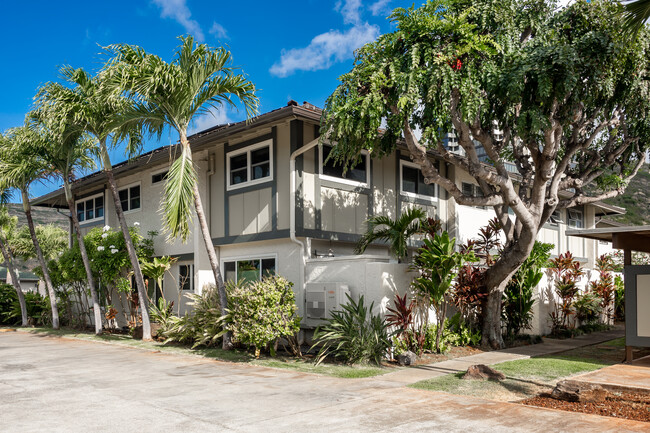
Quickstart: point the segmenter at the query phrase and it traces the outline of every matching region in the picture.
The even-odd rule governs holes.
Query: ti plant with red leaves
[[[600,276],[598,280],[591,283],[591,290],[597,294],[600,299],[600,304],[607,317],[607,323],[610,323],[613,316],[614,311],[613,307],[615,291],[614,277],[612,273],[616,266],[611,256],[607,255],[601,255],[596,261],[596,269],[600,272]]]
[[[583,274],[580,262],[574,258],[571,252],[567,252],[550,261],[551,265],[550,269],[554,277],[555,283],[555,292],[559,298],[559,302],[556,302],[555,309],[551,314],[552,325],[554,334],[573,328],[576,322],[570,319],[574,314],[573,303],[579,291],[577,284],[578,280]]]
[[[396,293],[393,303],[395,308],[387,308],[389,313],[386,316],[387,324],[395,328],[395,337],[403,343],[404,347],[420,356],[424,349],[426,333],[424,327],[428,321],[426,320],[417,320],[419,307],[417,299],[413,298],[408,302],[408,295],[406,292],[403,297]]]

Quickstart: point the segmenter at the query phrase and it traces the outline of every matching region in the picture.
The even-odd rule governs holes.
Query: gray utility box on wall
[[[302,322],[303,326],[308,327],[315,327],[324,323],[324,320],[331,318],[331,311],[341,309],[341,305],[347,303],[347,299],[346,295],[350,295],[348,284],[337,282],[323,282],[321,283],[307,283],[305,289],[305,316]]]

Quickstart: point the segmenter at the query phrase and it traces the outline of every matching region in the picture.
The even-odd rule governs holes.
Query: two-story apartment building
[[[326,161],[330,146],[317,144],[321,111],[310,104],[299,105],[292,101],[287,106],[261,115],[253,121],[222,125],[198,133],[190,137],[199,184],[213,240],[226,280],[257,279],[270,272],[279,274],[293,282],[301,316],[305,314],[305,287],[308,282],[323,281],[346,283],[353,294],[365,294],[378,303],[387,303],[389,290],[405,290],[410,278],[405,268],[391,262],[387,246],[374,245],[361,257],[352,256],[353,245],[366,228],[365,223],[370,216],[384,214],[396,219],[406,208],[418,206],[442,220],[445,228],[463,241],[474,236],[493,215],[491,210],[458,205],[439,187],[425,184],[418,167],[411,162],[406,148],[399,148],[391,155],[379,160],[364,152],[360,164],[344,174],[340,168]],[[180,311],[184,312],[186,299],[178,294],[195,291],[214,281],[197,223],[188,242],[168,242],[163,232],[159,210],[166,174],[176,146],[165,146],[113,167],[129,225],[138,222],[142,234],[154,229],[162,234],[155,238],[155,254],[178,257],[178,261],[164,280],[165,297],[181,300]],[[555,254],[568,249],[590,265],[598,254],[597,241],[568,238],[563,234],[566,227],[594,227],[600,215],[623,211],[609,206],[598,205],[558,212],[540,234],[540,240],[556,244]],[[98,171],[75,182],[76,206],[83,230],[97,226],[118,225],[104,174]],[[441,171],[465,190],[477,189],[470,176],[438,160]],[[62,189],[33,200],[35,205],[67,208]]]

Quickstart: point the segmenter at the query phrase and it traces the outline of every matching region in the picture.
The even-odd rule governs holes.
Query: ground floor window
[[[251,282],[258,281],[265,277],[275,275],[276,273],[276,258],[254,258],[252,259],[244,259],[225,261],[224,264],[224,270],[225,280],[235,282],[242,280],[246,282]]]
[[[194,291],[194,264],[180,264],[179,267],[179,281],[178,279],[179,286],[179,290],[188,291]]]

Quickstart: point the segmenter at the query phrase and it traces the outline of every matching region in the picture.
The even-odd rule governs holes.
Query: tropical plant
[[[615,291],[615,316],[617,320],[625,320],[625,287],[623,279],[621,275],[616,275],[614,279]]]
[[[440,352],[440,341],[443,331],[443,326],[447,310],[449,292],[460,268],[467,261],[476,259],[473,252],[465,253],[455,252],[455,238],[450,239],[447,232],[436,234],[431,238],[424,238],[423,245],[418,251],[414,259],[413,267],[421,274],[412,283],[413,289],[427,299],[434,308],[436,313],[437,331],[435,350]]]
[[[163,281],[165,273],[169,271],[173,265],[178,259],[174,257],[166,256],[154,257],[149,261],[141,261],[141,266],[144,276],[153,279],[160,291],[162,297],[164,300]],[[150,287],[148,290],[148,296],[151,298],[155,298],[155,287]]]
[[[14,188],[20,191],[23,207],[27,222],[27,226],[33,243],[36,256],[42,269],[47,290],[50,298],[52,327],[58,330],[60,325],[55,291],[47,268],[47,264],[37,236],[31,210],[29,195],[29,189],[32,184],[45,178],[48,174],[46,165],[41,158],[33,157],[37,154],[36,149],[43,139],[41,135],[27,127],[23,126],[9,130],[4,136],[0,135],[0,190],[7,187]]]
[[[273,357],[275,353],[275,346],[280,338],[293,336],[299,331],[301,318],[297,314],[297,308],[291,282],[279,276],[274,276],[250,283],[240,282],[229,291],[229,304],[226,328],[232,331],[234,341],[254,347],[255,355],[258,359],[262,349],[268,349]]]
[[[518,270],[514,274],[504,292],[503,309],[503,319],[506,325],[506,332],[508,336],[513,337],[518,335],[522,329],[531,329],[533,317],[533,308],[535,301],[533,294],[533,290],[539,283],[543,275],[543,270],[548,264],[551,252],[554,246],[536,241],[530,255]]]
[[[606,0],[577,1],[564,8],[555,8],[552,2],[521,0],[434,0],[417,7],[395,9],[390,18],[395,28],[355,51],[355,63],[325,104],[321,126],[321,138],[335,144],[331,154],[336,163],[353,164],[363,148],[371,151],[374,157],[393,154],[399,143],[404,141],[412,160],[419,165],[426,182],[440,185],[459,205],[488,206],[495,211],[507,246],[485,275],[489,296],[483,322],[483,342],[494,347],[502,347],[501,300],[509,278],[527,258],[541,229],[555,210],[584,205],[620,195],[643,164],[650,137],[650,84],[647,79],[650,61],[647,29],[631,35],[621,31],[626,18],[619,4]],[[469,175],[482,194],[465,192],[440,169],[451,166]],[[445,134],[455,131],[462,155],[445,148]]]
[[[68,233],[64,230],[52,224],[35,226],[36,237],[43,252],[44,258],[48,261],[57,257],[68,248]],[[32,240],[28,226],[24,226],[17,230],[14,238],[10,242],[14,256],[20,257],[24,261],[38,257]]]
[[[426,231],[426,212],[420,208],[417,207],[408,209],[404,212],[395,220],[383,215],[373,216],[367,220],[367,230],[361,237],[355,247],[354,254],[363,254],[369,245],[374,242],[381,241],[385,241],[389,243],[391,253],[400,261],[404,259],[408,256],[408,241],[412,236],[425,233]]]
[[[553,328],[553,333],[564,331],[574,327],[571,317],[574,313],[573,306],[574,300],[579,291],[577,284],[578,280],[583,274],[580,262],[574,259],[572,253],[568,251],[567,252],[550,261],[550,265],[549,269],[554,276],[555,292],[559,299],[559,302],[555,301],[555,309],[551,313],[551,317]]]
[[[12,284],[14,288],[20,309],[21,313],[21,326],[28,326],[28,318],[26,302],[20,283],[19,275],[14,263],[14,258],[9,245],[9,240],[11,235],[15,230],[17,219],[16,217],[10,217],[5,206],[0,202],[0,249],[4,262],[11,277]],[[0,196],[7,196],[4,194],[0,194]]]
[[[596,261],[596,268],[599,272],[599,280],[591,282],[591,289],[600,299],[601,310],[606,314],[608,324],[613,320],[615,305],[615,291],[614,276],[612,273],[616,266],[612,258],[607,255],[601,255]]]
[[[147,305],[146,288],[135,248],[129,232],[129,228],[125,217],[113,171],[108,148],[113,147],[122,142],[126,142],[128,154],[134,155],[140,150],[141,142],[142,125],[136,122],[119,121],[127,113],[134,109],[132,101],[107,87],[105,79],[106,74],[102,73],[94,77],[82,69],[74,69],[69,66],[63,66],[60,71],[68,86],[57,83],[48,83],[40,89],[37,98],[39,110],[54,112],[70,113],[76,127],[94,137],[98,146],[97,152],[109,185],[120,227],[126,243],[126,248],[135,279],[142,318],[143,340],[151,340],[151,330]]]
[[[205,44],[195,44],[192,36],[180,38],[181,42],[173,61],[168,63],[158,56],[147,53],[142,48],[125,44],[118,44],[107,47],[107,51],[114,56],[109,63],[108,73],[113,75],[113,82],[118,90],[126,92],[134,101],[135,109],[122,118],[127,121],[144,122],[159,132],[166,125],[174,129],[179,135],[181,148],[180,155],[171,165],[165,185],[162,206],[164,224],[171,238],[181,238],[184,242],[190,234],[189,225],[193,203],[219,294],[224,315],[227,302],[226,291],[200,195],[187,130],[196,115],[205,114],[224,105],[235,107],[235,99],[243,105],[248,119],[257,113],[259,101],[255,94],[255,85],[230,65],[231,53],[223,48],[212,48]],[[225,335],[223,341],[224,348],[230,348],[230,335]]]
[[[625,4],[626,16],[625,25],[625,29],[634,33],[638,32],[650,18],[650,0],[636,0]]]
[[[66,110],[74,109],[72,105],[62,105],[48,99],[52,93],[48,89],[49,84],[38,92],[37,99],[37,108],[29,114],[33,128],[37,128],[47,139],[38,148],[39,155],[46,161],[52,174],[60,178],[63,182],[63,187],[73,227],[80,250],[80,256],[86,275],[86,283],[89,289],[93,307],[95,330],[96,335],[102,335],[102,318],[98,292],[92,273],[91,266],[87,251],[83,242],[83,234],[80,228],[78,214],[72,189],[72,183],[79,171],[90,169],[95,167],[94,157],[97,146],[84,132],[83,128],[75,122],[75,112]]]
[[[575,312],[576,319],[582,324],[592,324],[598,322],[602,311],[601,300],[597,294],[592,292],[587,292],[582,294],[577,295],[573,303],[573,308]]]
[[[346,294],[347,298],[347,303],[341,306],[341,310],[331,311],[331,318],[326,320],[325,324],[318,327],[314,333],[312,349],[316,347],[320,348],[317,357],[317,364],[321,363],[326,357],[330,356],[350,364],[362,362],[373,362],[378,365],[386,356],[391,343],[387,322],[379,316],[372,313],[374,302],[367,308],[362,295],[357,302],[351,296]]]
[[[403,347],[405,351],[412,351],[421,356],[424,349],[425,339],[425,329],[427,325],[427,317],[418,317],[421,309],[417,299],[413,296],[410,302],[407,302],[408,292],[401,296],[397,292],[393,301],[394,308],[387,307],[386,321],[388,325],[394,328],[393,335],[393,340],[394,346]]]

